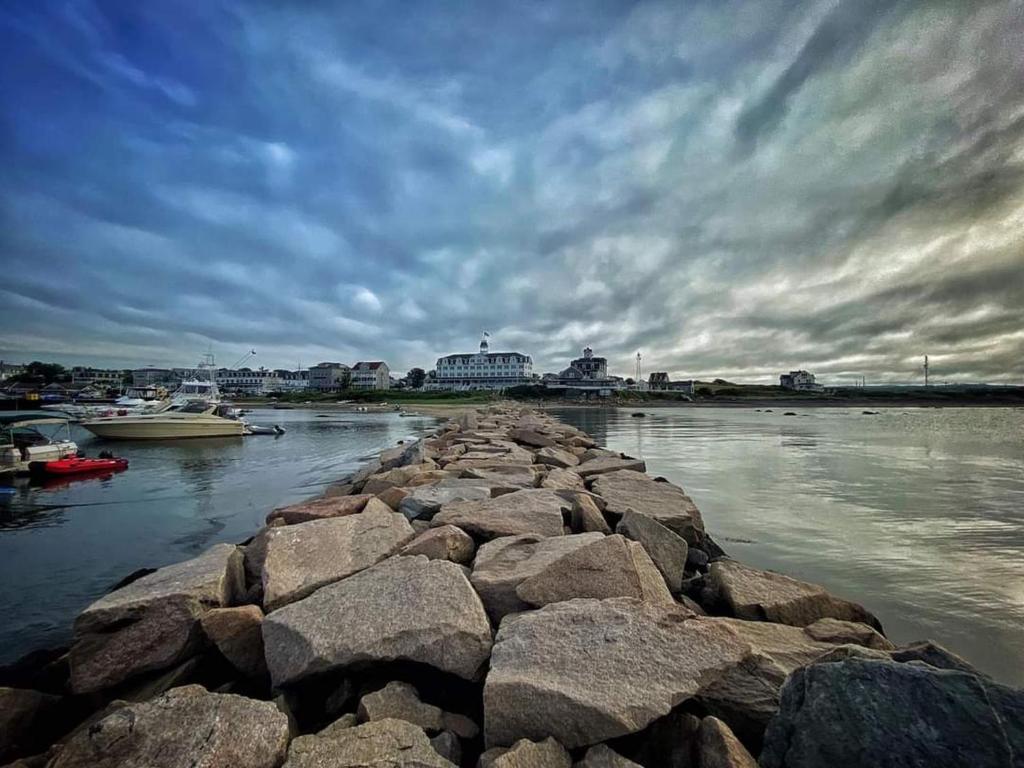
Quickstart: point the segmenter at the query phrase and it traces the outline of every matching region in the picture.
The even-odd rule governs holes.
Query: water
[[[73,438],[90,456],[107,449],[130,459],[129,470],[101,479],[78,480],[41,487],[21,478],[14,481],[15,494],[0,497],[0,663],[8,662],[31,650],[66,643],[74,615],[127,574],[142,567],[157,567],[193,557],[215,543],[243,541],[257,531],[272,508],[313,496],[381,450],[434,427],[435,419],[399,417],[396,413],[372,414],[307,410],[258,410],[245,418],[256,424],[281,424],[288,431],[281,437],[261,436],[157,442],[102,442],[81,428],[73,428]]]
[[[684,486],[702,511],[708,531],[735,559],[821,584],[837,594],[863,603],[878,616],[895,643],[930,638],[948,647],[1003,682],[1024,686],[1024,408],[882,409],[878,415],[863,415],[860,409],[797,409],[798,416],[758,412],[751,408],[668,408],[648,410],[646,418],[631,418],[631,410],[565,409],[554,412],[610,448],[646,459],[648,471]]]

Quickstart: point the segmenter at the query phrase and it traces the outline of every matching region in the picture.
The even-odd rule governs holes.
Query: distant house
[[[146,388],[162,385],[172,380],[172,371],[168,369],[152,367],[134,369],[131,374],[133,387],[138,388]]]
[[[95,385],[114,388],[120,387],[122,380],[123,372],[119,370],[104,369],[100,369],[88,367],[76,366],[71,371],[72,377],[71,381],[72,385],[77,386]]]
[[[24,366],[14,364],[6,363],[0,359],[0,382],[4,381],[10,378],[24,374],[25,370]]]
[[[670,382],[669,376],[667,372],[652,372],[649,377],[649,388],[653,390],[662,390],[667,389]]]
[[[796,370],[788,373],[780,375],[780,385],[786,389],[798,391],[821,391],[824,387],[816,383],[814,375],[805,370]]]
[[[695,382],[691,380],[672,381],[667,372],[652,372],[649,377],[648,384],[649,389],[655,391],[664,391],[679,392],[693,397],[695,390]]]
[[[322,362],[308,369],[308,389],[323,392],[334,392],[346,389],[349,385],[351,370],[347,365],[337,362]]]
[[[607,358],[594,356],[592,348],[588,347],[583,350],[582,356],[571,361],[569,366],[557,374],[545,375],[543,382],[547,387],[580,390],[610,391],[621,387],[621,379],[617,377],[609,377],[607,371]]]
[[[351,386],[355,389],[386,390],[390,388],[390,370],[386,363],[381,361],[360,361],[355,364],[351,371]]]

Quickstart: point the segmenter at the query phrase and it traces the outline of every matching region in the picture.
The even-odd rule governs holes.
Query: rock
[[[412,488],[429,485],[434,485],[446,479],[457,479],[458,473],[449,471],[442,469],[425,470],[417,474],[410,478],[407,482],[407,487]]]
[[[410,524],[417,535],[421,534],[430,529],[430,521],[417,519],[410,521]]]
[[[511,430],[509,434],[510,439],[519,444],[542,448],[555,446],[556,442],[552,439],[533,430],[520,428]]]
[[[0,762],[5,763],[21,755],[31,754],[46,748],[52,739],[61,735],[52,722],[60,706],[60,698],[33,690],[4,687],[0,687]]]
[[[962,671],[981,676],[982,673],[961,657],[945,648],[930,641],[918,641],[893,650],[889,655],[893,660],[899,662],[920,661],[937,668]]]
[[[587,461],[583,461],[573,469],[579,475],[584,478],[625,470],[628,471],[645,472],[646,466],[643,460],[629,458],[609,457],[599,457]]]
[[[494,768],[495,762],[499,757],[505,754],[509,750],[506,748],[499,747],[486,750],[480,755],[477,764],[477,768]]]
[[[489,487],[484,485],[476,486],[422,486],[413,488],[401,502],[398,510],[409,519],[421,518],[430,519],[441,509],[442,505],[456,501],[477,501],[491,498],[491,491]]]
[[[804,628],[804,632],[809,636],[818,641],[834,644],[852,644],[880,650],[891,650],[895,648],[894,644],[871,627],[864,623],[845,621],[832,618],[822,618]]]
[[[860,605],[833,596],[822,587],[779,574],[750,567],[732,560],[722,559],[711,563],[707,584],[722,604],[736,617],[756,621],[766,621],[797,626],[807,626],[822,618],[833,618],[845,621],[866,623],[881,632],[881,626],[877,619]]]
[[[591,598],[632,597],[650,602],[674,603],[661,575],[642,547],[617,534],[607,536],[567,554],[550,564],[539,573],[524,580],[516,589],[517,596],[524,602],[534,607],[577,598]]]
[[[306,596],[327,584],[341,580],[388,557],[414,538],[415,533],[404,516],[393,512],[380,501],[372,499],[363,513],[351,516],[310,522],[273,529],[269,532],[262,576],[265,608],[270,612]]]
[[[538,740],[551,736],[570,749],[639,731],[697,693],[727,669],[746,657],[750,649],[729,625],[697,616],[676,605],[647,603],[626,597],[604,600],[581,599],[547,605],[541,609],[507,617],[501,623],[491,657],[491,667],[484,686],[485,738],[487,746],[506,745],[521,737]]]
[[[623,757],[604,744],[599,744],[588,749],[582,760],[575,764],[575,768],[643,768],[639,764]]]
[[[189,656],[200,644],[202,637],[198,622],[202,614],[212,608],[229,606],[244,594],[243,552],[235,545],[221,544],[211,548],[197,558],[165,567],[97,600],[75,619],[75,642],[71,651],[71,688],[76,693],[92,692],[118,684],[140,673],[163,669],[179,663]]]
[[[232,768],[243,765],[249,768],[276,768],[284,760],[289,738],[287,719],[273,704],[230,694],[210,694],[200,686],[190,685],[174,689],[148,702],[131,704],[118,708],[88,728],[80,729],[67,743],[51,764],[52,768]]]
[[[376,495],[389,488],[407,486],[416,475],[429,470],[436,469],[436,465],[432,462],[397,467],[371,475],[364,484],[362,490],[364,494]]]
[[[696,571],[704,571],[707,567],[709,563],[709,557],[706,552],[696,547],[689,547],[687,553],[687,557],[685,565],[685,570]]]
[[[575,535],[547,537],[530,534],[500,538],[482,545],[476,555],[470,579],[483,602],[489,615],[496,626],[506,614],[528,609],[528,605],[517,596],[516,590],[521,582],[541,572],[548,566],[569,553],[603,538],[599,532]]]
[[[615,528],[617,532],[641,544],[650,556],[665,580],[671,592],[678,593],[681,589],[682,579],[688,553],[688,545],[684,539],[654,519],[628,509]]]
[[[475,551],[475,545],[471,537],[459,528],[451,525],[447,525],[437,528],[432,528],[418,535],[398,552],[402,555],[424,555],[431,559],[440,559],[462,564],[469,563],[473,558]]]
[[[693,768],[700,719],[692,714],[677,708],[664,717],[658,719],[641,732],[625,738],[622,743],[632,745],[628,752],[629,756],[644,765],[656,765],[660,768]]]
[[[487,539],[531,533],[547,536],[559,536],[563,534],[563,523],[562,510],[570,505],[552,490],[535,489],[519,491],[483,501],[469,502],[453,502],[444,506],[431,522],[434,527],[450,524],[461,528],[472,535]]]
[[[205,635],[225,658],[243,675],[249,677],[259,677],[266,673],[261,629],[264,614],[257,605],[212,609],[201,617],[200,622]]]
[[[561,744],[551,737],[538,742],[522,739],[516,742],[506,751],[491,762],[492,768],[571,768],[572,762],[570,755]]]
[[[664,482],[656,482],[641,472],[623,470],[600,475],[595,478],[590,489],[605,499],[607,512],[620,517],[631,510],[644,515],[657,521],[683,538],[691,545],[699,542],[703,534],[703,522],[700,514],[692,500],[678,486]]]
[[[599,458],[613,458],[617,459],[621,458],[621,454],[611,450],[599,448],[591,446],[588,450],[584,451],[579,457],[582,464],[583,463]]]
[[[383,768],[454,768],[453,764],[437,753],[423,730],[412,724],[401,720],[388,719],[366,723],[355,727],[335,729],[315,735],[298,737],[292,741],[284,768],[367,768],[379,766]]]
[[[415,557],[393,557],[355,575],[324,587],[303,600],[284,607],[265,617],[263,630],[267,663],[275,686],[286,685],[312,675],[364,662],[407,661],[418,662],[467,679],[475,679],[488,657],[492,643],[491,628],[479,597],[468,582],[461,566],[446,561]]]
[[[361,724],[358,715],[354,713],[346,713],[317,733],[318,736],[328,737],[332,737],[342,730],[356,727]]]
[[[550,470],[546,476],[541,481],[540,488],[547,488],[559,490],[581,490],[585,488],[583,479],[572,470],[555,468]]]
[[[461,745],[457,736],[449,731],[443,731],[430,739],[431,747],[442,757],[455,765],[461,764],[462,754]]]
[[[376,496],[377,499],[384,503],[392,510],[398,512],[402,500],[410,493],[410,489],[399,487],[393,487],[385,490]]]
[[[714,717],[705,717],[701,722],[697,735],[697,768],[758,768],[757,763],[751,755],[724,722]]]
[[[768,728],[759,763],[765,768],[797,768],[827,766],[883,768],[901,766],[926,766],[930,768],[953,768],[968,765],[979,768],[1016,766],[1024,752],[1024,693],[963,672],[937,669],[926,665],[852,659],[843,662],[814,664],[794,671],[783,688],[780,712]]]
[[[545,447],[536,452],[535,457],[535,462],[558,468],[576,467],[580,462],[579,458],[571,452],[562,448],[552,447]]]
[[[572,501],[572,529],[578,532],[590,532],[594,531],[606,534],[611,534],[611,530],[601,512],[592,499],[585,495],[579,493]]]
[[[473,411],[466,411],[455,418],[455,422],[462,432],[466,432],[476,430],[478,427],[478,421],[477,414]]]
[[[266,518],[268,525],[274,520],[280,520],[289,525],[327,518],[341,517],[361,513],[368,501],[373,498],[373,494],[359,494],[313,499],[273,510]]]
[[[389,683],[382,689],[363,696],[359,703],[358,710],[359,719],[364,722],[392,718],[412,723],[427,731],[440,731],[442,727],[442,710],[438,707],[422,702],[416,688],[404,682],[394,681]]]

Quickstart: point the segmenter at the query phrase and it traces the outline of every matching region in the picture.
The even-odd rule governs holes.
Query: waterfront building
[[[133,387],[140,388],[154,387],[166,384],[172,380],[172,373],[171,369],[151,367],[136,369],[131,372]]]
[[[4,381],[10,378],[21,375],[25,373],[25,367],[21,365],[10,364],[0,360],[0,382]]]
[[[780,375],[780,384],[783,388],[798,391],[821,391],[824,387],[816,383],[814,375],[805,370],[796,370],[788,373]]]
[[[453,354],[439,358],[436,364],[435,375],[432,381],[428,378],[425,388],[447,390],[471,390],[475,389],[498,390],[510,387],[533,383],[532,358],[528,355],[518,352],[490,352],[486,334],[481,341],[478,353]]]
[[[649,375],[648,384],[648,389],[652,391],[662,391],[679,392],[691,396],[695,394],[695,381],[691,380],[676,381],[672,381],[667,372],[653,372]]]
[[[386,363],[381,361],[360,361],[353,366],[351,372],[351,386],[355,389],[386,390],[390,388],[390,370]]]
[[[308,389],[320,392],[337,392],[348,388],[351,374],[350,366],[337,362],[322,362],[308,369]]]
[[[588,347],[583,350],[582,356],[571,361],[569,366],[556,374],[546,374],[541,380],[547,387],[567,389],[596,390],[605,395],[610,394],[611,390],[621,388],[623,384],[621,378],[609,376],[607,372],[607,360],[603,357],[598,357],[593,354],[592,348]]]
[[[76,366],[71,369],[71,383],[73,387],[83,387],[89,385],[93,385],[102,387],[119,388],[122,383],[123,374],[121,370],[102,369],[80,366]]]
[[[260,390],[263,395],[280,393],[301,392],[309,390],[309,372],[304,370],[296,371],[281,369],[274,369],[264,378]]]
[[[580,372],[584,380],[603,380],[607,379],[607,360],[603,357],[595,357],[592,348],[586,347],[583,351],[582,357],[572,360],[569,367]]]

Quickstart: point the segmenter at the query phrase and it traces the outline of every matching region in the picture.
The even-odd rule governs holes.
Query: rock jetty
[[[888,640],[878,619],[862,606],[815,585],[736,562],[715,543],[696,505],[681,487],[648,475],[643,461],[599,447],[589,436],[542,413],[508,404],[463,413],[420,441],[388,450],[319,499],[267,512],[267,526],[243,545],[217,545],[198,557],[142,575],[93,603],[75,620],[73,645],[64,653],[38,653],[0,672],[0,762],[23,768],[98,766],[150,768],[354,768],[368,766],[478,766],[482,768],[747,768],[1024,767],[1024,693],[990,679],[947,650],[926,641],[898,647]]]

